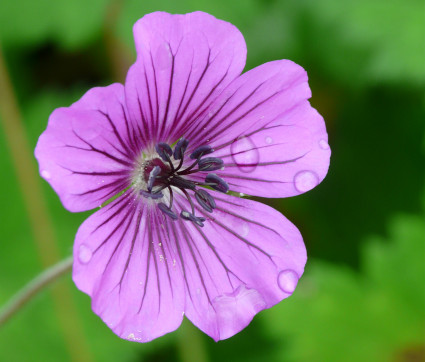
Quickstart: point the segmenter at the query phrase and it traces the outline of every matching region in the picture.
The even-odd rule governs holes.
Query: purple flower
[[[304,269],[306,253],[302,238],[296,227],[277,211],[258,202],[229,195],[228,191],[264,197],[288,197],[308,191],[321,182],[328,170],[330,154],[324,121],[307,100],[311,95],[304,69],[288,60],[269,62],[241,75],[245,64],[246,48],[242,34],[232,25],[201,12],[179,15],[157,12],[143,17],[133,26],[138,59],[128,72],[125,85],[116,83],[107,87],[91,89],[78,101],[69,107],[56,109],[50,117],[47,129],[40,137],[35,151],[41,174],[55,190],[66,208],[74,212],[92,209],[109,202],[85,221],[78,230],[74,246],[73,278],[78,288],[92,297],[92,308],[116,334],[125,339],[146,342],[178,328],[184,315],[203,331],[216,340],[228,338],[247,326],[255,314],[291,295]]]

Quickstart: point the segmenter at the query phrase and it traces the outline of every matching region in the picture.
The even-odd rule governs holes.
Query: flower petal
[[[302,238],[297,228],[278,212],[270,207],[254,201],[238,198],[212,191],[216,204],[216,208],[211,214],[196,206],[197,216],[206,217],[204,228],[180,219],[171,225],[179,235],[179,256],[187,291],[185,314],[195,325],[216,340],[229,338],[247,326],[256,313],[277,303],[292,294],[303,272],[306,259],[306,253]],[[188,209],[189,205],[181,198],[177,198],[180,207]]]
[[[224,162],[224,169],[216,172],[229,184],[230,190],[256,196],[269,197],[289,197],[309,191],[318,185],[326,176],[329,166],[331,152],[323,119],[318,112],[306,101],[289,111],[284,113],[268,124],[257,127],[243,133],[231,143],[226,145],[217,151],[214,156],[222,158]]]
[[[35,156],[39,163],[40,173],[50,184],[58,194],[65,207],[71,211],[83,211],[97,207],[105,201],[124,189],[129,185],[129,176],[134,157],[140,147],[139,140],[134,136],[129,124],[124,104],[124,90],[122,84],[113,84],[104,88],[94,88],[89,91],[78,101],[69,107],[56,109],[50,116],[47,128],[39,138],[35,151]]]
[[[171,244],[171,238],[165,231],[164,225],[174,222],[158,214],[156,206],[151,209],[150,205],[144,204],[130,195],[125,194],[89,217],[78,230],[74,246],[73,279],[78,288],[92,297],[92,308],[115,333],[125,339],[142,342],[146,342],[178,328],[183,318],[184,302],[184,291],[180,265],[175,254],[175,245]]]
[[[136,63],[131,67],[127,76],[125,87],[127,104],[132,120],[141,120],[143,133],[155,143],[161,141],[174,142],[186,133],[197,121],[200,115],[205,112],[209,105],[224,88],[241,73],[246,61],[246,46],[242,35],[232,24],[219,20],[208,14],[200,12],[183,15],[173,15],[161,12],[156,12],[145,16],[134,25],[134,34],[138,58]],[[192,141],[189,147],[193,146]]]
[[[302,193],[311,189],[321,182],[325,176],[329,167],[330,151],[327,141],[327,135],[323,118],[312,108],[307,100],[311,94],[307,81],[307,75],[303,68],[288,60],[282,60],[264,64],[244,74],[227,87],[211,107],[208,117],[201,120],[198,128],[191,130],[196,142],[206,138],[215,151],[211,156],[223,158],[225,170],[216,173],[228,183],[231,190],[257,196],[270,197],[286,197]],[[190,138],[191,134],[185,136]]]

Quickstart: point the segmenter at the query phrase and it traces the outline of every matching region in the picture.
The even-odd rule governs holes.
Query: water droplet
[[[320,149],[321,148],[325,150],[328,150],[330,148],[328,143],[325,139],[321,139],[319,142]]]
[[[247,325],[251,320],[254,315],[266,307],[267,305],[262,295],[255,289],[248,288],[244,285],[239,285],[232,293],[225,293],[213,299],[212,303],[218,323],[220,336],[223,340],[235,334],[235,326]]]
[[[92,256],[92,252],[89,248],[89,247],[83,244],[81,245],[80,246],[78,252],[78,258],[81,263],[85,264],[89,262],[91,260]]]
[[[50,179],[51,177],[51,175],[49,171],[45,170],[44,170],[42,171],[41,172],[41,176],[46,179]]]
[[[271,144],[273,141],[274,140],[270,137],[266,137],[265,140],[265,141],[267,144]]]
[[[88,141],[94,140],[95,138],[99,137],[100,133],[100,128],[95,126],[89,126],[84,129],[84,139]]]
[[[300,192],[304,192],[308,191],[312,189],[320,183],[319,178],[315,172],[311,171],[301,171],[296,174],[294,178],[295,188]]]
[[[155,56],[156,61],[155,65],[156,65],[158,69],[163,70],[168,68],[171,67],[171,62],[172,56],[170,47],[168,43],[162,43],[157,49],[156,54],[156,58]]]
[[[135,341],[140,341],[143,339],[141,338],[136,337],[134,333],[130,333],[127,337],[128,340]]]
[[[249,230],[250,230],[249,226],[245,221],[242,225],[242,228],[241,237],[245,237],[249,234]]]
[[[246,136],[244,136],[235,140],[231,145],[231,152],[232,158],[235,163],[239,169],[243,172],[248,173],[253,172],[256,168],[259,162],[259,152],[257,148],[250,138]]]
[[[297,285],[299,279],[298,275],[294,270],[288,269],[280,272],[278,276],[278,284],[281,290],[285,292],[290,294],[293,293]]]

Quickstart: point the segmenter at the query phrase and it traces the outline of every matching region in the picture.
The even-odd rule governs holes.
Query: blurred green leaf
[[[46,41],[51,40],[58,42],[63,48],[74,48],[88,42],[97,34],[101,31],[102,26],[105,16],[105,7],[109,0],[92,0],[88,2],[84,0],[74,0],[70,1],[64,0],[13,0],[13,1],[0,1],[0,40],[5,45],[32,45]]]
[[[361,83],[370,84],[381,82],[413,83],[420,86],[425,80],[425,51],[424,2],[417,0],[351,0],[345,1],[326,0],[316,2],[304,1],[306,12],[313,22],[310,26],[316,40],[311,43],[314,55],[334,78],[355,84]]]
[[[391,224],[389,242],[380,237],[372,237],[364,244],[362,270],[358,273],[346,267],[318,261],[309,261],[306,275],[300,282],[299,288],[293,297],[267,312],[263,316],[269,335],[276,340],[283,341],[285,347],[280,349],[277,360],[283,361],[378,361],[403,360],[403,356],[417,354],[423,358],[423,338],[425,331],[425,265],[424,261],[425,249],[424,239],[425,225],[423,218],[414,216],[397,217]]]

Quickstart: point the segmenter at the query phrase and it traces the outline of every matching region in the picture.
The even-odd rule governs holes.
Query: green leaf
[[[99,33],[105,17],[107,0],[92,0],[88,2],[84,0],[39,0],[35,1],[29,0],[0,1],[0,40],[5,45],[32,45],[43,42],[47,40],[56,41],[64,48],[75,48],[82,44],[86,44],[95,36]]]
[[[425,249],[424,241],[425,225],[423,218],[415,216],[404,216],[394,219],[390,226],[390,236],[388,242],[380,237],[371,237],[363,246],[363,262],[360,272],[356,272],[344,266],[309,260],[305,277],[300,280],[299,286],[294,296],[264,314],[265,326],[270,336],[286,346],[276,353],[276,360],[291,361],[385,361],[396,360],[404,355],[420,353],[423,343],[423,336],[425,332],[425,265],[424,261]]]
[[[363,0],[350,0],[341,2],[336,0],[325,0],[318,2],[305,2],[305,10],[313,20],[311,27],[316,40],[312,45],[315,56],[322,58],[323,65],[338,79],[342,78],[353,83],[369,83],[389,82],[421,84],[425,81],[425,49],[424,6],[422,1],[412,0],[377,0],[373,1]]]

